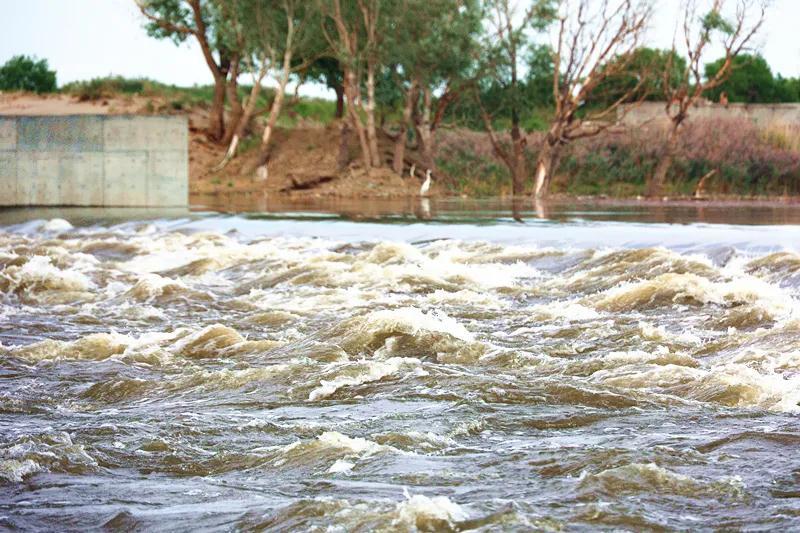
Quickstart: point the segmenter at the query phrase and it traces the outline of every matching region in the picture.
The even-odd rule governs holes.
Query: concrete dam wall
[[[726,105],[702,101],[689,109],[689,122],[696,120],[737,119],[745,119],[750,121],[760,128],[780,126],[787,127],[795,127],[800,126],[800,104],[787,103],[783,104],[750,104],[732,103]],[[638,105],[625,106],[620,110],[619,117],[621,123],[628,126],[638,126],[647,125],[666,126],[668,122],[664,102],[644,102]]]
[[[111,115],[33,116],[2,115],[0,119],[0,205],[9,206],[51,205],[70,206],[168,207],[188,205],[188,125],[186,117]]]

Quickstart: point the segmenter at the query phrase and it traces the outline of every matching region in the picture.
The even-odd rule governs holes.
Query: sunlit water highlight
[[[508,219],[352,222],[314,217],[186,216],[77,226],[60,219],[36,219],[3,227],[0,239],[0,527],[45,530],[94,528],[196,530],[382,530],[792,529],[800,518],[800,336],[798,227],[792,226],[679,225],[578,220],[514,223]]]

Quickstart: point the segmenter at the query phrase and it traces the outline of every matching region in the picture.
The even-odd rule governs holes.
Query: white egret
[[[426,178],[421,187],[419,192],[420,196],[427,196],[431,185],[431,171],[429,168],[426,173]]]

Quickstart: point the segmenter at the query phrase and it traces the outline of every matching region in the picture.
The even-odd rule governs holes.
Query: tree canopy
[[[6,91],[17,90],[40,93],[53,92],[57,89],[56,72],[49,69],[47,60],[43,59],[39,60],[35,58],[22,55],[14,56],[0,68],[0,90]]]
[[[743,54],[734,58],[730,74],[722,84],[708,91],[707,97],[713,100],[718,101],[724,92],[729,102],[754,103],[770,103],[786,101],[795,101],[796,97],[792,98],[790,85],[786,84],[782,79],[775,78],[766,60],[760,55]],[[705,65],[705,75],[709,78],[715,76],[724,62],[724,57]]]
[[[629,57],[616,57],[607,68],[613,68],[615,64],[620,64],[621,68],[598,85],[593,93],[589,102],[590,105],[607,105],[625,96],[631,101],[663,101],[668,97],[664,87],[665,79],[670,80],[673,89],[682,72],[686,69],[686,60],[673,50],[667,50],[644,47],[639,47],[632,52]],[[670,73],[665,77],[665,71]]]

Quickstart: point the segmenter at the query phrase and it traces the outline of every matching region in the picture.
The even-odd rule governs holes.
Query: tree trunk
[[[266,63],[264,62],[255,80],[238,122],[235,126],[230,128],[233,132],[226,155],[220,163],[213,168],[215,172],[221,170],[231,160],[235,157],[239,143],[244,136],[250,121],[255,111],[257,101],[260,93],[262,80],[266,74]]]
[[[416,82],[412,82],[407,91],[400,129],[395,145],[393,159],[393,169],[396,174],[403,176],[407,127],[411,120],[414,104],[417,95]]]
[[[344,89],[341,85],[337,84],[333,87],[336,94],[336,104],[335,119],[342,119],[344,116]]]
[[[653,198],[662,196],[668,172],[673,163],[678,137],[680,122],[677,121],[672,123],[668,138],[658,162],[647,184],[647,196]]]
[[[527,179],[527,167],[524,150],[525,150],[526,141],[520,130],[519,125],[515,124],[511,128],[512,146],[512,166],[511,170],[512,180],[512,195],[517,196],[524,194],[525,182]]]
[[[238,56],[234,56],[232,60],[228,81],[226,85],[226,98],[230,107],[230,111],[228,123],[223,136],[222,143],[229,145],[237,131],[244,113],[244,109],[239,99],[238,90],[239,60]]]
[[[344,170],[349,165],[351,160],[350,155],[350,139],[352,131],[346,120],[342,120],[340,127],[340,140],[337,159],[337,166],[339,171]]]
[[[206,63],[214,78],[214,94],[209,119],[208,135],[213,141],[218,142],[222,140],[224,133],[224,110],[226,81],[228,69],[217,63],[212,52],[208,37],[206,24],[203,18],[200,0],[189,0],[188,3],[192,11],[197,31],[193,32],[201,48]],[[220,62],[224,63],[224,57],[220,57]]]
[[[382,167],[382,161],[378,147],[377,132],[375,117],[376,102],[375,99],[375,69],[373,61],[369,61],[367,71],[367,102],[365,110],[366,114],[367,126],[366,131],[369,144],[369,149],[372,166],[377,167]]]
[[[372,169],[371,159],[371,154],[367,139],[366,133],[357,109],[357,97],[356,99],[357,83],[355,74],[349,66],[345,72],[345,91],[347,103],[347,112],[350,118],[351,123],[357,134],[363,157],[365,170],[368,175],[370,174]]]
[[[415,128],[417,134],[420,154],[422,162],[426,166],[426,170],[430,170],[435,173],[436,169],[434,154],[434,144],[431,120],[432,94],[430,88],[426,87],[422,89],[423,97],[422,113],[417,118]]]
[[[670,150],[666,149],[660,158],[654,170],[647,188],[647,196],[651,198],[659,197],[663,195],[663,188],[666,181],[666,177],[673,160],[673,156]]]
[[[267,164],[269,157],[269,147],[271,139],[277,120],[280,115],[285,94],[291,71],[291,63],[292,55],[291,48],[287,47],[284,57],[282,71],[278,84],[275,95],[270,107],[270,111],[265,129],[263,133],[260,148],[259,164],[257,170],[257,176],[263,180],[268,176],[267,168]]]
[[[209,120],[208,135],[211,140],[218,142],[222,140],[224,135],[224,107],[225,99],[226,79],[221,76],[215,76],[215,83],[212,104],[209,114]]]
[[[537,164],[535,178],[535,198],[543,198],[548,195],[550,186],[557,162],[558,152],[557,148],[545,139],[537,159]]]
[[[237,79],[239,74],[239,70],[237,66],[232,66],[229,80],[225,88],[225,92],[226,98],[230,107],[230,112],[228,115],[227,127],[225,129],[225,134],[222,139],[222,144],[229,144],[239,128],[239,124],[242,120],[244,113],[244,108],[239,100],[239,83]]]

